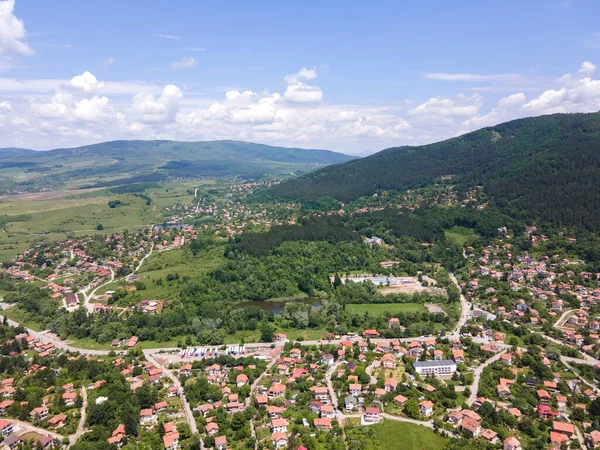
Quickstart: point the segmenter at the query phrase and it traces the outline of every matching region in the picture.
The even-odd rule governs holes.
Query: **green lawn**
[[[386,312],[393,314],[391,315],[401,312],[426,312],[427,310],[422,304],[414,303],[390,303],[386,304],[350,304],[346,306],[348,312],[362,314],[366,312],[372,315],[382,315]]]
[[[368,448],[380,450],[440,450],[445,447],[447,440],[439,435],[435,434],[433,430],[425,427],[404,422],[398,422],[389,420],[385,420],[383,423],[369,426],[374,432],[373,446]]]

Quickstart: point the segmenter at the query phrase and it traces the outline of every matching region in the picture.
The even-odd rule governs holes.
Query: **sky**
[[[600,4],[597,0],[422,1],[418,2],[386,1],[203,1],[105,0],[100,2],[23,0],[0,0],[0,146],[45,149],[80,146],[115,139],[165,139],[185,141],[231,139],[294,147],[327,149],[363,156],[393,146],[427,144],[516,118],[564,112],[591,112],[600,110]]]

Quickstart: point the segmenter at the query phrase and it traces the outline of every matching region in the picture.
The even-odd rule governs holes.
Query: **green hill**
[[[167,141],[139,141],[115,141],[74,148],[37,151],[15,148],[0,149],[0,190],[33,189],[79,183],[105,185],[141,181],[153,181],[173,177],[229,177],[258,178],[268,175],[287,175],[311,171],[329,164],[347,162],[355,157],[324,150],[311,150],[277,147],[238,141],[185,142]]]
[[[329,196],[345,202],[383,190],[403,190],[425,186],[444,176],[451,176],[459,189],[481,184],[496,206],[506,211],[523,211],[531,217],[541,218],[555,224],[582,226],[589,229],[600,229],[600,126],[600,113],[587,114],[562,114],[522,119],[486,128],[455,138],[424,146],[391,148],[362,159],[327,167],[272,188],[271,193],[277,197],[295,199],[306,202]]]

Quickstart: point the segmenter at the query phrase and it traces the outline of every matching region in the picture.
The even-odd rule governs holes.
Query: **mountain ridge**
[[[444,176],[452,176],[459,189],[482,185],[496,206],[509,210],[527,211],[532,217],[540,218],[559,225],[574,225],[597,229],[600,212],[600,113],[559,114],[520,119],[485,128],[443,141],[416,147],[393,147],[358,160],[323,168],[273,187],[268,191],[277,198],[310,201],[327,195],[345,203],[381,190],[403,190],[423,187]]]

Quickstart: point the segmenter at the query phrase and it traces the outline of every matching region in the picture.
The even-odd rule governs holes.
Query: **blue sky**
[[[600,48],[600,4],[584,0],[420,2],[335,2],[109,1],[99,2],[0,0],[0,147],[19,146],[41,149],[81,145],[112,139],[239,139],[278,145],[325,148],[364,155],[390,146],[431,142],[513,118],[558,112],[588,112],[600,109],[600,83],[595,78]]]

